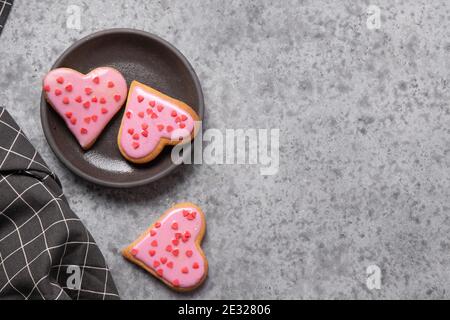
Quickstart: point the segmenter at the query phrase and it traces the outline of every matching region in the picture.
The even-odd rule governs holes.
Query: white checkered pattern
[[[57,178],[50,170],[18,126],[4,109],[0,107],[0,299],[118,299],[118,294],[109,270],[99,249],[89,232],[69,207]],[[71,270],[74,266],[80,270],[80,287],[69,286],[68,280],[72,274]]]
[[[9,12],[12,6],[13,2],[13,0],[0,0],[0,35],[1,33],[7,18]]]

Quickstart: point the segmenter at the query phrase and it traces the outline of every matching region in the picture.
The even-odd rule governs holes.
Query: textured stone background
[[[5,105],[61,179],[72,207],[87,225],[103,250],[123,298],[354,298],[450,298],[450,245],[449,192],[450,137],[449,133],[450,5],[448,1],[293,1],[147,1],[36,1],[16,1],[0,42],[0,104]],[[257,166],[185,166],[163,181],[133,190],[115,190],[98,187],[76,177],[59,163],[46,143],[39,120],[40,80],[62,51],[75,41],[95,31],[113,27],[129,27],[141,29],[160,35],[178,47],[192,63],[203,85],[207,109],[206,119],[208,128],[281,128],[280,172],[274,176],[262,177]],[[203,207],[207,215],[208,229],[204,247],[210,262],[210,276],[203,287],[191,294],[176,294],[120,257],[119,250],[131,241],[174,202],[191,200]],[[366,287],[366,266],[378,264],[384,273],[381,291],[369,291]],[[69,3],[82,6],[82,30],[66,30],[66,10]],[[382,29],[369,31],[366,26],[366,10],[370,3],[382,9]]]

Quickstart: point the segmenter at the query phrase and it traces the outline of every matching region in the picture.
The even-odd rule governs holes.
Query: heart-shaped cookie
[[[151,161],[161,152],[165,145],[175,145],[182,142],[187,142],[194,138],[196,133],[196,122],[199,118],[195,111],[185,103],[170,97],[150,87],[136,81],[133,81],[130,88],[126,107],[118,137],[118,142],[119,148],[123,156],[131,162],[140,163],[145,163]]]
[[[166,211],[150,228],[128,247],[123,250],[123,256],[132,262],[143,268],[172,288],[178,291],[189,291],[198,287],[206,279],[208,268],[208,263],[200,245],[204,235],[206,226],[204,215],[200,208],[191,203],[181,203]]]
[[[85,75],[75,70],[67,68],[60,68],[50,71],[46,76],[43,82],[43,88],[46,99],[53,108],[64,120],[70,130],[76,138],[83,149],[87,150],[92,146],[107,124],[120,109],[125,101],[127,93],[127,86],[126,81],[120,72],[112,68],[106,67],[102,67],[93,70],[89,73]]]

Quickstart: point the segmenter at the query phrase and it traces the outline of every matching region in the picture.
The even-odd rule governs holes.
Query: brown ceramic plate
[[[202,120],[204,112],[204,102],[200,83],[192,67],[186,59],[179,51],[166,41],[154,35],[141,31],[129,29],[112,29],[93,34],[78,41],[63,53],[61,57],[56,61],[52,68],[67,67],[86,73],[93,69],[103,66],[109,66],[117,69],[123,74],[129,86],[132,80],[137,80],[173,97],[185,102],[193,108]],[[114,117],[91,149],[87,151],[83,151],[62,120],[42,96],[41,101],[41,120],[45,136],[50,146],[56,155],[68,168],[81,177],[94,183],[106,186],[124,188],[147,184],[163,177],[176,168],[170,157],[171,147],[167,146],[159,156],[149,163],[142,165],[133,164],[127,161],[121,156],[117,144],[117,136],[125,107]]]

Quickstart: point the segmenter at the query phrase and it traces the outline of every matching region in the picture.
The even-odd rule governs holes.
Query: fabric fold
[[[80,220],[70,208],[64,195],[59,181],[40,156],[20,128],[4,108],[0,108],[0,299],[119,299],[115,285],[102,253],[89,232]]]

